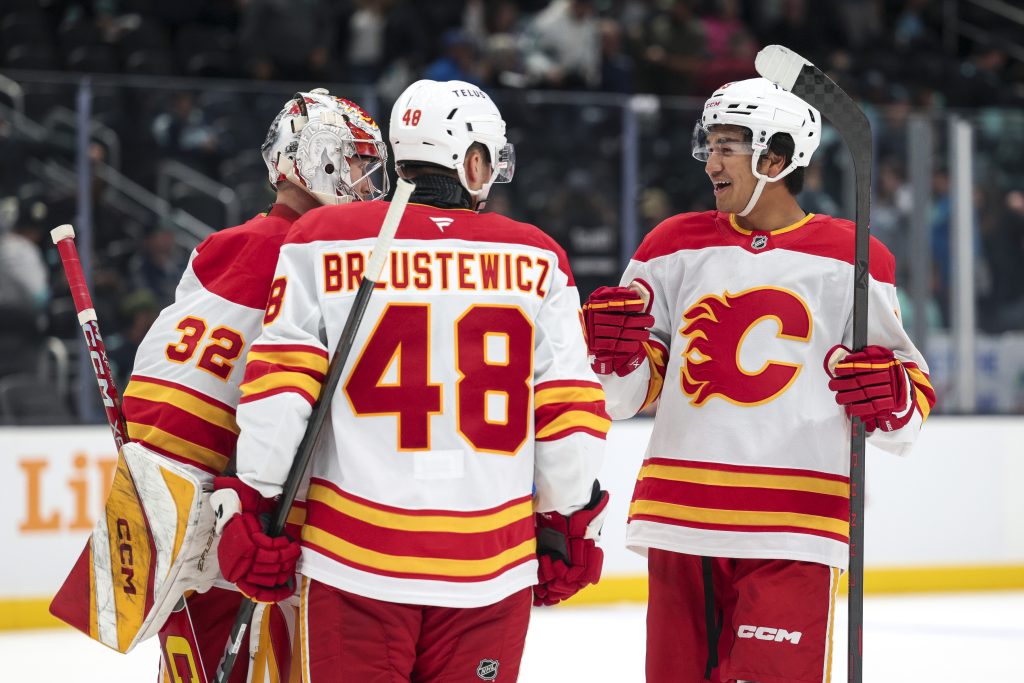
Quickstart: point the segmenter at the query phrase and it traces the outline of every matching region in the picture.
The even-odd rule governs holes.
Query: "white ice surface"
[[[987,683],[991,681],[1024,681],[1024,592],[908,597],[870,597],[865,605],[865,683]],[[635,605],[599,608],[561,608],[534,610],[520,677],[526,683],[585,681],[592,683],[642,683],[645,628],[645,608]],[[127,656],[114,653],[69,629],[0,633],[0,680],[4,683],[155,683],[155,670],[158,654],[155,639],[145,642]],[[846,607],[844,601],[838,607],[833,682],[846,681]]]

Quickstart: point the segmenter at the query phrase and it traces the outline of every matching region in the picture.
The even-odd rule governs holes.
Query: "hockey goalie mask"
[[[478,87],[462,81],[446,81],[421,80],[412,84],[400,95],[392,111],[390,125],[390,140],[397,165],[407,162],[429,163],[456,171],[463,187],[479,202],[485,202],[492,184],[510,182],[514,174],[515,162],[514,147],[505,137],[506,125],[499,111],[489,96]],[[486,146],[492,168],[490,179],[478,190],[471,190],[465,175],[464,160],[467,150],[474,142]]]
[[[819,143],[821,132],[821,113],[796,96],[763,77],[724,84],[706,101],[701,118],[695,128],[692,146],[693,156],[697,159],[706,162],[714,152],[751,154],[751,171],[758,182],[746,207],[737,215],[746,216],[753,209],[766,183],[779,181],[798,168],[808,166]],[[791,162],[775,177],[769,177],[758,171],[758,163],[776,133],[786,133],[792,137],[795,147]],[[748,129],[751,134],[748,151],[742,146],[732,143],[720,149],[715,146],[712,131],[716,125],[733,125]]]
[[[271,184],[275,186],[282,180],[292,181],[324,205],[343,204],[355,200],[376,200],[388,192],[389,186],[386,170],[387,150],[377,124],[364,110],[350,101],[329,95],[325,89],[318,88],[306,93],[298,93],[285,106],[273,122],[261,150],[268,169]]]

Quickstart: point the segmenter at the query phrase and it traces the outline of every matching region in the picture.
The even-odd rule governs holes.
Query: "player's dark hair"
[[[783,157],[786,165],[790,163],[793,157],[795,150],[795,143],[791,135],[787,133],[776,133],[769,141],[768,151]],[[804,185],[805,167],[799,167],[795,169],[783,179],[786,187],[793,196],[798,195],[802,190]]]
[[[426,174],[444,175],[449,177],[458,178],[456,170],[447,168],[433,163],[412,161],[398,163],[408,179],[412,179],[419,175]],[[480,153],[487,164],[491,164],[490,154],[487,146],[479,142],[473,142],[467,149],[465,157],[474,152]]]
[[[791,162],[795,149],[795,143],[791,135],[787,133],[777,133],[769,140],[768,151],[783,157],[786,166]],[[804,185],[805,167],[798,167],[786,176],[783,181],[788,191],[795,196],[801,192]],[[753,134],[749,129],[743,128],[745,141],[750,143],[753,139]],[[761,159],[765,159],[764,154]]]

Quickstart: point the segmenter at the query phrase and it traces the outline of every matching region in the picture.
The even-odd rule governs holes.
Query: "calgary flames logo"
[[[810,313],[805,303],[792,291],[763,286],[732,294],[726,291],[723,296],[706,295],[683,314],[684,325],[679,334],[689,339],[680,373],[682,391],[691,398],[691,404],[700,406],[716,395],[740,406],[754,406],[768,402],[783,393],[793,383],[803,365],[770,360],[755,372],[748,372],[740,365],[740,356],[746,336],[761,320],[772,319],[778,323],[777,338],[805,342],[810,339],[812,326]]]

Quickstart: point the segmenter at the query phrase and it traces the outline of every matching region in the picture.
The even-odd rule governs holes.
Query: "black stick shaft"
[[[291,508],[317,445],[325,421],[330,412],[332,399],[372,294],[384,260],[414,185],[404,180],[400,180],[382,226],[381,233],[371,255],[367,270],[362,279],[333,355],[317,402],[309,419],[293,460],[267,531],[269,536],[278,536],[282,534]],[[249,600],[243,602],[238,611],[227,648],[215,675],[215,683],[226,683],[242,645],[243,638],[254,613],[256,602]]]

